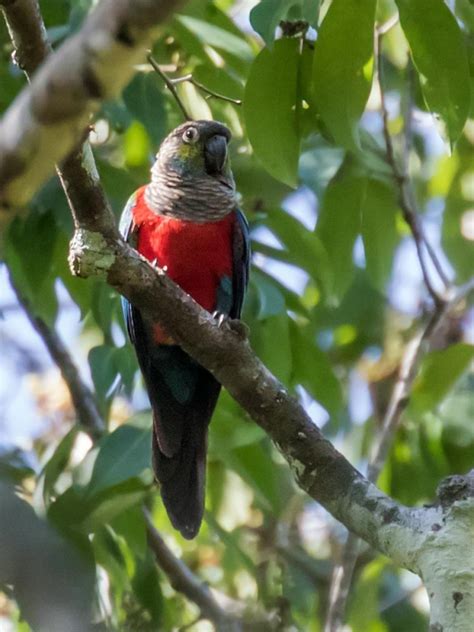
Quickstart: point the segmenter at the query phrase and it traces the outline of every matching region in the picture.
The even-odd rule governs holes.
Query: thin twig
[[[369,462],[367,476],[371,482],[376,483],[384,465],[404,411],[408,405],[411,388],[416,377],[419,364],[432,339],[445,317],[463,300],[474,290],[474,279],[458,289],[449,301],[445,301],[434,310],[424,330],[413,337],[406,346],[400,365],[397,379],[393,387],[391,397],[382,424],[381,429],[376,439]],[[342,628],[346,604],[350,589],[354,570],[357,561],[361,540],[349,531],[340,562],[334,570],[330,588],[329,607],[325,625],[324,632],[336,632]]]
[[[386,148],[386,157],[391,169],[398,191],[399,201],[403,216],[411,231],[415,244],[419,261],[421,268],[425,285],[435,305],[439,306],[444,302],[444,298],[440,296],[434,287],[426,264],[423,246],[428,244],[420,223],[413,192],[409,183],[407,155],[400,169],[395,155],[393,143],[389,128],[385,92],[383,86],[383,64],[381,48],[382,33],[378,33],[376,39],[377,58],[383,126],[383,132]],[[411,130],[411,106],[407,120],[405,138],[405,147],[409,149]],[[426,247],[432,259],[436,261],[435,267],[437,271],[441,268],[433,249]],[[441,277],[444,282],[446,277],[442,273]]]
[[[44,320],[34,313],[34,309],[11,279],[12,287],[19,302],[30,322],[41,338],[61,373],[69,390],[79,423],[90,435],[96,441],[105,431],[105,424],[101,416],[93,393],[82,380],[77,367],[60,337]],[[60,178],[73,213],[79,211],[85,222],[90,215],[107,233],[107,225],[114,224],[108,202],[96,173],[95,162],[89,145],[85,144],[83,153],[75,152],[63,163]],[[196,578],[187,566],[168,549],[145,512],[150,545],[165,572],[167,568],[179,569],[179,585],[172,584],[190,599],[200,598],[196,603],[209,616],[212,611],[217,622],[217,613],[225,614],[218,629],[234,631],[247,629],[243,621],[245,606],[220,593],[221,604],[227,604],[227,610],[217,602],[209,589]],[[31,75],[43,61],[51,49],[46,37],[46,32],[37,1],[29,0],[13,3],[0,0],[19,62],[27,75]],[[262,629],[273,629],[273,616],[259,612],[258,625],[263,624]],[[236,614],[229,613],[234,607]],[[206,602],[206,589],[208,594]]]
[[[155,527],[151,516],[148,510],[144,507],[143,512],[146,524],[149,545],[155,556],[158,566],[163,570],[174,589],[184,595],[200,608],[202,616],[213,622],[219,631],[240,632],[246,630],[271,630],[276,629],[277,622],[274,615],[259,612],[254,615],[248,612],[246,605],[212,589],[195,575],[184,562],[173,554]]]
[[[398,21],[398,17],[376,29],[376,46],[383,126],[387,161],[391,167],[394,179],[398,189],[399,199],[404,218],[412,233],[425,284],[434,304],[434,309],[427,325],[421,334],[417,334],[407,345],[400,365],[398,378],[395,382],[380,432],[376,440],[369,463],[367,477],[372,482],[376,482],[386,460],[403,413],[407,405],[419,362],[429,341],[446,314],[468,289],[462,289],[450,303],[447,296],[441,297],[434,288],[426,265],[423,247],[424,246],[448,292],[451,288],[448,280],[431,246],[424,236],[419,221],[415,198],[408,178],[408,164],[412,138],[412,109],[411,96],[408,97],[404,119],[405,123],[402,167],[398,166],[392,139],[388,127],[388,113],[383,86],[383,65],[381,49],[382,36]],[[348,533],[340,563],[334,570],[330,588],[329,605],[324,632],[336,632],[342,628],[347,600],[360,547],[360,539],[352,533]]]
[[[408,88],[405,103],[403,118],[404,123],[403,136],[402,165],[402,171],[408,181],[408,168],[413,139],[413,92],[415,80],[414,73],[414,68],[411,60],[408,61],[407,76]],[[446,289],[450,287],[450,282],[430,242],[422,235],[425,248],[438,274]],[[416,217],[418,217],[418,212],[416,208],[416,202],[412,187],[408,186],[411,206]],[[381,54],[378,58],[379,67],[383,70]],[[382,94],[382,85],[380,79],[381,75],[379,70],[380,90]],[[380,50],[381,46],[380,41],[378,43],[378,50]]]
[[[217,92],[213,91],[195,79],[191,73],[186,75],[170,80],[174,85],[185,82],[189,82],[197,88],[212,97],[216,98],[220,100],[226,101],[239,106],[242,105],[242,100],[232,98]]]
[[[399,21],[399,15],[397,12],[381,24],[376,24],[376,32],[377,36],[384,35],[389,32]]]
[[[83,381],[77,368],[64,344],[58,334],[46,324],[44,320],[35,313],[34,309],[15,283],[10,274],[10,282],[17,299],[29,321],[44,343],[51,357],[59,369],[69,391],[72,403],[76,412],[78,421],[82,428],[94,439],[98,439],[105,429],[105,425],[92,392]]]
[[[192,117],[188,113],[176,89],[177,85],[187,82],[192,84],[198,89],[207,94],[207,99],[211,97],[228,102],[238,106],[242,105],[242,101],[239,99],[235,99],[212,90],[195,79],[191,73],[172,79],[170,79],[150,53],[147,58],[149,62],[162,79],[173,95],[186,120],[192,120]]]
[[[172,94],[175,100],[184,116],[185,120],[192,120],[192,118],[189,114],[184,104],[179,96],[174,83],[168,77],[161,69],[159,65],[153,57],[150,52],[147,57],[149,62],[153,68],[160,76]]]

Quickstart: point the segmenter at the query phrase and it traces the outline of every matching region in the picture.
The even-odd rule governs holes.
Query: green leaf
[[[165,602],[164,596],[161,589],[160,580],[157,564],[150,553],[144,560],[138,560],[137,567],[132,582],[134,592],[142,606],[150,613],[153,625],[153,629],[163,629],[161,625],[163,617],[163,613]]]
[[[290,321],[291,344],[293,360],[293,374],[292,379],[293,383],[302,385],[331,415],[335,415],[342,409],[342,390],[339,381],[335,375],[328,357],[314,342],[314,335],[311,329],[299,327],[296,323]]]
[[[399,11],[401,25],[409,43],[414,64],[419,74],[424,98],[430,110],[440,115],[446,125],[451,146],[457,139],[461,133],[469,113],[471,96],[469,71],[467,53],[462,34],[456,20],[443,0],[396,0]]]
[[[307,21],[312,26],[316,26],[318,17],[319,0],[261,0],[250,12],[250,22],[254,30],[259,33],[269,47],[273,42],[276,29],[281,21],[286,19]]]
[[[15,283],[33,310],[34,314],[40,317],[50,326],[54,326],[57,309],[57,300],[54,286],[53,261],[55,245],[58,232],[56,223],[52,212],[38,212],[32,211],[25,220],[15,219],[9,227],[5,245],[5,259]]]
[[[253,56],[252,49],[246,40],[220,27],[197,18],[185,15],[177,15],[176,19],[197,37],[203,44],[212,46],[218,50],[222,50],[246,61],[250,61]]]
[[[369,277],[379,290],[384,291],[392,268],[394,251],[399,240],[396,228],[396,219],[398,211],[398,205],[393,189],[376,180],[368,180],[365,198],[362,208],[362,235],[366,259],[366,266]]]
[[[261,441],[264,436],[264,432],[260,427],[246,419],[243,412],[235,401],[224,391],[223,391],[220,397],[218,406],[212,422],[211,431],[209,435],[209,452],[216,458],[222,458],[223,454],[233,450],[234,448],[244,446],[256,442]]]
[[[315,232],[309,230],[290,214],[277,209],[269,214],[266,224],[273,231],[286,247],[284,254],[288,262],[296,265],[307,271],[325,295],[330,290],[332,282],[329,257],[325,247],[320,238]]]
[[[218,68],[210,65],[200,64],[193,70],[193,78],[208,88],[218,93],[234,99],[242,99],[243,95],[243,84],[230,74],[227,68]]]
[[[9,486],[0,483],[0,585],[11,584],[12,594],[20,608],[22,617],[27,620],[33,630],[58,630],[66,626],[70,632],[79,632],[90,629],[94,589],[95,573],[89,554],[89,545],[85,543],[84,556],[69,542],[65,541],[49,524],[38,518],[29,504],[19,498]]]
[[[278,470],[270,455],[269,446],[264,442],[250,444],[234,449],[227,457],[227,463],[233,469],[250,485],[255,492],[258,501],[260,505],[278,515],[283,507],[284,498],[278,484]]]
[[[166,134],[167,129],[166,118],[166,112],[164,100],[159,84],[161,80],[155,73],[147,72],[149,73],[137,73],[132,80],[126,87],[123,92],[123,99],[128,109],[134,117],[144,125],[153,142],[156,146],[160,143]]]
[[[88,496],[94,495],[108,488],[112,488],[133,478],[139,478],[150,467],[151,459],[150,427],[139,427],[127,424],[122,426],[99,441],[97,456],[94,463],[90,480],[86,490]]]
[[[251,282],[257,289],[259,301],[259,310],[257,316],[258,319],[264,319],[270,316],[276,315],[285,311],[285,301],[283,296],[276,284],[271,281],[269,277],[262,274],[255,268],[252,271]]]
[[[291,348],[289,336],[289,320],[286,314],[281,314],[270,317],[265,320],[260,321],[261,325],[259,327],[254,325],[251,331],[251,343],[256,353],[275,376],[284,383],[287,383],[291,372]]]
[[[472,150],[472,143],[463,135],[456,144],[456,150],[450,160],[450,164],[440,162],[439,170],[444,174],[457,166],[446,200],[446,205],[443,215],[442,246],[456,272],[456,279],[458,283],[468,282],[472,275],[472,252],[473,244],[466,229],[473,220],[467,220],[472,209],[473,200],[467,184],[473,181],[472,171],[473,167]]]
[[[373,66],[373,35],[376,0],[333,0],[321,25],[315,45],[315,55],[313,67],[313,92],[315,104],[324,122],[337,144],[352,150],[359,148],[358,122],[363,112],[371,89]]]
[[[468,471],[472,466],[472,456],[474,452],[474,425],[472,421],[474,417],[474,399],[472,395],[474,383],[474,376],[472,372],[459,382],[440,406],[439,414],[443,424],[442,435],[443,449],[453,472],[459,472]]]
[[[332,299],[340,300],[349,286],[354,275],[353,252],[354,243],[361,226],[361,215],[365,197],[367,181],[351,168],[346,161],[326,189],[316,229],[316,234],[321,241],[328,255],[332,269],[332,286],[330,294]]]
[[[469,365],[474,356],[474,346],[463,343],[459,343],[439,351],[433,351],[426,355],[420,368],[420,372],[414,383],[410,405],[414,411],[419,413],[431,410],[437,406],[445,397]]]
[[[117,371],[114,360],[114,348],[107,345],[101,345],[92,348],[89,352],[88,359],[92,377],[97,394],[100,400],[104,400],[114,381],[117,375]]]
[[[129,548],[135,552],[142,560],[146,555],[147,550],[146,531],[146,527],[143,515],[142,507],[138,506],[129,509],[126,513],[122,513],[115,518],[111,525],[115,532],[124,538]]]
[[[386,632],[387,628],[379,619],[379,604],[380,576],[386,564],[385,559],[379,559],[371,562],[364,568],[358,580],[354,594],[351,599],[350,610],[348,617],[348,622],[354,632]]]
[[[297,172],[300,144],[300,137],[297,122],[297,83],[300,58],[298,41],[285,38],[276,42],[273,50],[263,49],[256,58],[250,70],[245,90],[244,103],[244,115],[248,137],[256,155],[270,174],[278,180],[292,187],[297,187]]]
[[[54,493],[54,486],[58,478],[64,471],[69,461],[71,452],[78,432],[78,427],[75,426],[62,438],[53,454],[46,464],[42,473],[44,477],[43,492],[43,498],[46,505],[48,504],[50,496]]]
[[[149,163],[149,158],[151,149],[149,137],[145,128],[140,122],[134,121],[127,129],[123,136],[123,141],[125,161],[126,165],[131,168],[139,168]]]

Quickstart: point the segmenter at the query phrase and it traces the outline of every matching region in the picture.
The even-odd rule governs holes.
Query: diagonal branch
[[[408,344],[400,364],[398,377],[394,385],[391,396],[380,431],[375,440],[368,467],[367,478],[372,482],[376,482],[386,460],[403,413],[407,406],[420,359],[429,345],[430,340],[444,318],[458,302],[469,292],[469,288],[462,288],[450,301],[448,296],[441,297],[434,288],[426,264],[423,250],[424,246],[444,284],[449,289],[449,282],[430,244],[424,236],[418,217],[414,196],[407,172],[411,140],[411,101],[408,105],[405,121],[403,156],[402,167],[398,165],[391,136],[388,127],[388,114],[383,83],[382,36],[399,20],[397,15],[388,22],[377,29],[376,46],[386,157],[391,169],[399,194],[399,201],[404,218],[411,230],[415,244],[426,287],[434,302],[434,308],[429,321],[422,333],[418,333]],[[331,582],[328,611],[325,624],[325,632],[336,632],[341,629],[353,574],[359,553],[360,541],[355,534],[349,533],[342,553],[341,562],[335,567]]]
[[[408,155],[410,147],[411,127],[411,106],[409,106],[405,122],[405,143],[402,166],[399,166],[394,149],[392,137],[389,130],[385,91],[383,85],[383,73],[382,40],[385,31],[378,31],[376,39],[377,67],[380,92],[383,128],[387,161],[391,168],[393,177],[398,190],[399,203],[405,220],[410,229],[414,240],[425,285],[433,301],[436,308],[441,307],[445,298],[438,293],[434,287],[426,263],[424,249],[425,248],[445,286],[449,288],[449,282],[435,253],[425,236],[420,222],[415,199],[408,174]]]
[[[133,65],[142,61],[158,32],[157,28],[180,4],[180,0],[102,0],[97,7],[88,17],[79,32],[68,39],[35,73],[29,88],[25,88],[6,113],[0,124],[0,211],[10,215],[14,209],[26,204],[34,193],[52,172],[54,165],[76,146],[88,124],[91,113],[97,110],[102,100],[114,97],[133,75]],[[25,24],[34,24],[33,15],[38,15],[36,2],[20,1],[19,7],[29,19]],[[2,0],[1,5],[4,12],[11,16],[10,29],[21,26],[22,22],[13,11],[14,3]],[[26,67],[30,65],[30,52],[26,53],[25,43],[30,39],[26,33],[15,40],[24,47],[18,57]],[[43,44],[43,56],[47,53]],[[34,40],[42,41],[41,35]]]
[[[174,589],[183,594],[200,608],[201,615],[216,624],[218,630],[233,632],[239,632],[255,630],[274,630],[278,624],[276,617],[271,614],[253,613],[242,604],[217,591],[212,590],[193,573],[185,563],[173,554],[155,527],[151,516],[147,509],[143,510],[147,529],[148,543],[155,556],[158,565],[165,573]]]
[[[22,294],[10,275],[10,282],[17,299],[29,321],[44,343],[52,359],[59,369],[69,391],[79,425],[94,439],[98,439],[105,430],[105,425],[98,409],[96,400],[92,392],[84,382],[81,377],[78,369],[61,339],[55,331],[49,327],[43,319],[36,314],[26,297]]]
[[[241,622],[243,616],[250,626],[259,625],[261,629],[273,629],[274,623],[272,616],[259,613],[249,618],[244,605],[219,593],[220,604],[213,596],[209,588],[198,579],[187,566],[170,551],[154,526],[145,508],[144,515],[149,537],[149,545],[155,555],[157,563],[166,573],[174,588],[199,606],[203,615],[208,617],[222,629],[237,631],[251,628]],[[74,362],[60,337],[34,311],[28,301],[11,279],[11,284],[18,301],[30,322],[43,341],[53,360],[59,368],[70,393],[79,423],[92,439],[99,439],[105,430],[105,425],[98,409],[94,394],[83,381]],[[12,3],[0,0],[1,5],[15,50],[15,59],[29,78],[51,51],[37,0],[17,0]],[[99,180],[90,145],[85,142],[83,150],[77,150],[66,159],[58,173],[71,208],[87,208],[100,225],[102,217],[109,221],[113,216]]]
[[[71,245],[70,262],[72,271],[80,276],[100,275],[145,314],[162,323],[177,342],[202,365],[208,368],[250,415],[271,437],[289,463],[300,486],[349,528],[400,565],[417,571],[420,542],[426,531],[426,521],[438,519],[439,509],[410,509],[398,504],[381,492],[357,471],[322,435],[301,406],[255,356],[239,323],[231,322],[218,327],[213,318],[169,279],[163,270],[157,270],[123,242],[110,215],[99,208],[77,204],[73,209],[76,231]],[[58,160],[81,135],[86,112],[101,99],[115,93],[124,84],[131,72],[130,64],[143,54],[143,43],[150,40],[152,33],[150,23],[164,17],[175,3],[123,0],[119,3],[103,0],[77,35],[63,45],[61,53],[50,57],[35,75],[32,85],[14,103],[0,124],[0,182],[3,186],[3,201],[12,204],[15,200],[14,192],[19,191],[19,202],[24,203],[38,187],[47,170],[46,165]],[[45,139],[51,139],[51,127],[58,133],[64,129],[71,143],[61,142],[45,149]],[[37,150],[31,168],[41,173],[28,180],[29,168],[22,163],[33,146]]]
[[[203,617],[209,618],[221,629],[237,632],[254,629],[257,624],[261,630],[273,630],[276,624],[273,615],[260,612],[252,612],[242,603],[232,599],[221,593],[215,593],[194,574],[185,563],[174,555],[154,526],[149,512],[144,507],[143,512],[147,530],[149,547],[153,551],[157,564],[165,573],[174,589],[181,593],[200,608]],[[22,294],[10,278],[11,284],[20,305],[31,324],[41,338],[53,360],[59,369],[70,393],[80,426],[96,441],[105,431],[105,424],[100,415],[94,395],[83,381],[71,356],[58,334],[36,315],[28,301]]]

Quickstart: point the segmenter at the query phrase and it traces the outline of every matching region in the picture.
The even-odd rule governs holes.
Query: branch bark
[[[11,214],[14,209],[26,204],[38,188],[52,172],[53,166],[76,146],[88,124],[91,113],[96,111],[101,101],[116,96],[133,74],[133,65],[142,61],[158,32],[158,27],[180,4],[179,0],[102,0],[95,10],[91,13],[78,33],[67,40],[36,72],[29,87],[25,88],[4,116],[0,124],[0,212]],[[27,35],[16,40],[23,47],[19,59],[29,66],[30,56]],[[11,14],[10,29],[21,26],[14,11],[12,3],[2,0],[3,11]],[[34,24],[32,4],[21,0],[20,9],[24,8],[23,16],[29,16],[29,25]],[[44,46],[41,36],[34,40]]]
[[[444,551],[468,547],[465,529],[456,531],[455,512],[472,512],[472,498],[457,499],[448,510],[442,506],[412,509],[399,505],[380,491],[351,466],[322,435],[298,403],[255,356],[247,341],[245,326],[233,321],[218,327],[213,318],[170,280],[163,270],[157,270],[122,241],[110,215],[101,207],[81,206],[80,200],[73,209],[76,230],[71,246],[70,264],[74,274],[85,277],[98,274],[146,314],[163,323],[176,341],[199,362],[208,368],[250,415],[271,437],[289,463],[301,487],[349,528],[398,564],[427,577],[437,586],[447,586],[464,595],[474,573],[464,562],[462,577],[458,578],[452,565],[443,576],[434,574],[432,553],[438,545]],[[40,184],[49,165],[78,140],[89,108],[97,105],[99,98],[114,94],[131,75],[130,63],[143,55],[143,42],[151,37],[150,14],[163,16],[172,4],[139,0],[138,4],[149,9],[142,14],[134,2],[134,18],[130,17],[131,0],[118,2],[103,0],[79,34],[70,40],[36,75],[32,86],[13,104],[0,125],[0,179],[4,204],[25,203]],[[44,142],[64,129],[68,139],[50,148]],[[458,539],[454,542],[444,536],[448,528]],[[37,150],[41,166],[31,153],[32,148]],[[40,173],[28,180],[29,170]],[[125,76],[116,77],[125,68]],[[35,166],[26,165],[31,158]],[[119,23],[118,14],[126,21]],[[106,8],[111,12],[109,23]]]
[[[387,457],[402,416],[408,402],[411,389],[421,357],[428,346],[429,341],[445,316],[454,305],[452,301],[448,302],[448,295],[440,296],[434,288],[425,261],[423,248],[425,248],[446,288],[450,288],[449,282],[430,244],[425,237],[420,224],[411,182],[408,173],[409,155],[412,142],[412,102],[409,94],[405,116],[403,153],[400,167],[395,154],[394,146],[388,123],[388,114],[383,83],[382,37],[398,20],[398,13],[387,22],[376,29],[375,47],[377,56],[377,65],[386,159],[391,168],[404,218],[411,231],[415,245],[426,288],[433,300],[433,310],[429,321],[423,332],[416,335],[408,344],[400,364],[399,374],[395,383],[379,435],[375,440],[369,463],[367,477],[370,481],[376,483]],[[335,567],[331,582],[328,613],[325,624],[325,632],[336,632],[342,628],[346,605],[359,552],[360,542],[356,535],[349,533],[342,553],[341,562]],[[455,302],[461,298],[465,294],[459,294]]]
[[[101,275],[113,287],[144,312],[166,325],[168,331],[183,348],[211,371],[251,416],[272,438],[290,464],[301,487],[349,528],[401,565],[417,571],[416,556],[419,523],[424,515],[421,511],[400,506],[382,493],[350,465],[322,435],[298,403],[256,357],[250,347],[240,324],[231,322],[219,328],[208,312],[202,309],[161,271],[154,268],[122,241],[111,215],[101,206],[82,205],[80,199],[72,205],[76,231],[71,244],[70,262],[73,273],[80,276]],[[29,169],[37,169],[44,175],[44,164],[57,159],[66,151],[64,143],[45,148],[44,141],[58,125],[66,125],[72,142],[80,137],[83,123],[82,117],[92,105],[119,89],[130,75],[130,66],[137,57],[143,55],[143,42],[151,37],[151,21],[165,15],[163,3],[139,0],[143,14],[137,9],[131,14],[131,0],[123,0],[119,3],[104,0],[84,25],[80,32],[63,45],[58,53],[50,57],[36,74],[30,87],[20,95],[4,117],[0,129],[8,132],[6,138],[0,137],[0,181],[9,185],[3,189],[3,199],[8,201],[21,182],[29,190],[19,198],[26,201],[42,180],[36,176],[25,185],[24,180]],[[4,166],[21,162],[25,155],[25,137],[28,147],[40,147],[32,165],[13,173]],[[38,106],[43,117],[32,116],[34,103]],[[101,89],[91,92],[91,85]]]
[[[172,553],[153,524],[148,511],[144,509],[149,545],[154,553],[157,563],[167,575],[174,588],[196,604],[200,609],[203,617],[207,617],[216,624],[218,630],[233,632],[254,628],[255,624],[264,631],[274,629],[277,623],[275,617],[261,612],[252,612],[242,603],[232,599],[221,593],[214,594],[186,565]],[[94,439],[98,439],[106,429],[92,392],[83,381],[74,362],[59,336],[39,317],[11,279],[11,284],[20,305],[31,324],[43,341],[53,360],[60,370],[69,391],[80,425]],[[48,40],[37,0],[16,0],[12,3],[5,0],[0,0],[1,6],[15,50],[15,60],[29,78],[52,50]],[[71,209],[78,207],[91,209],[95,220],[100,223],[104,217],[110,220],[113,216],[107,199],[101,186],[90,145],[86,141],[82,149],[72,153],[57,170]]]
[[[41,317],[37,316],[27,300],[23,295],[10,276],[10,282],[18,301],[31,324],[41,338],[54,362],[59,369],[70,394],[72,403],[77,415],[77,420],[83,430],[89,434],[92,439],[98,439],[105,430],[105,425],[98,408],[94,395],[81,378],[79,371],[68,351],[58,334],[45,323]]]
[[[155,527],[152,518],[147,509],[144,510],[149,545],[155,556],[158,565],[167,576],[173,588],[184,595],[199,607],[203,617],[212,621],[216,625],[218,632],[242,632],[256,630],[266,631],[278,629],[278,622],[277,617],[271,614],[256,613],[245,607],[242,603],[232,599],[220,592],[213,590],[203,582],[179,559],[173,554]]]

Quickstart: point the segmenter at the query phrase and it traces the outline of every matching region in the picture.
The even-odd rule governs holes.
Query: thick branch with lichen
[[[29,87],[25,88],[6,113],[0,124],[0,208],[4,213],[27,203],[36,190],[52,172],[54,164],[60,160],[78,144],[92,112],[96,111],[101,101],[116,96],[133,74],[133,65],[144,60],[147,51],[158,32],[158,25],[166,19],[179,4],[179,0],[103,0],[89,16],[78,33],[67,40],[36,72]],[[3,0],[2,4],[6,9],[7,3]]]
[[[268,371],[253,353],[241,327],[231,323],[219,328],[210,315],[185,294],[160,270],[156,270],[125,244],[119,236],[111,215],[102,205],[82,205],[79,200],[73,207],[76,230],[71,246],[71,269],[79,276],[100,275],[141,310],[166,325],[168,331],[192,356],[209,369],[243,407],[270,435],[289,462],[302,488],[326,507],[349,528],[404,566],[416,569],[415,555],[418,511],[401,507],[379,491],[349,464],[321,434],[298,403]],[[142,40],[148,40],[153,29],[150,24],[151,5],[163,15],[162,3],[139,2],[149,10],[139,17],[130,17],[130,2],[124,0],[114,11],[109,0],[103,1],[78,33],[41,67],[29,89],[16,100],[2,122],[0,129],[14,123],[5,144],[0,141],[0,182],[2,178],[2,167],[11,155],[23,156],[23,138],[28,137],[30,147],[41,145],[52,121],[65,119],[60,104],[65,106],[67,123],[73,85],[77,92],[76,123],[95,98],[108,96],[126,82],[116,78],[122,66],[131,65],[138,54],[142,54]],[[39,103],[45,116],[31,127],[31,117],[23,117],[25,104]],[[52,152],[43,148],[39,153],[42,164],[56,159],[66,150],[55,145]],[[5,200],[24,178],[24,170],[21,177],[10,177],[8,187],[2,191]],[[81,80],[92,76],[101,89],[91,95],[89,82]],[[22,199],[26,199],[41,182],[36,176]],[[72,52],[78,55],[65,78],[65,71]],[[112,53],[118,53],[112,69],[109,65]],[[82,131],[78,126],[76,133],[79,138]],[[131,68],[124,72],[128,79]],[[18,143],[14,152],[14,139]],[[106,68],[109,76],[103,77]]]
[[[439,549],[461,549],[466,546],[466,530],[456,530],[456,512],[463,515],[458,524],[467,524],[465,517],[472,507],[472,498],[457,499],[447,510],[444,506],[416,509],[400,506],[381,492],[350,465],[321,434],[298,403],[259,361],[248,344],[245,329],[240,323],[230,322],[218,327],[210,315],[199,307],[170,280],[163,271],[155,269],[122,241],[104,204],[83,205],[79,198],[74,208],[76,232],[71,245],[71,269],[80,276],[101,275],[115,288],[145,313],[166,325],[167,330],[184,349],[209,369],[251,416],[272,438],[290,464],[301,487],[348,527],[398,564],[420,573],[426,581],[464,595],[474,574],[466,564],[462,578],[456,578],[455,566],[451,565],[442,573],[436,573],[435,557]],[[153,31],[149,13],[130,16],[131,1],[117,3],[104,0],[78,35],[71,39],[36,75],[32,87],[13,104],[0,126],[0,184],[4,206],[26,202],[42,181],[52,164],[80,139],[86,114],[103,97],[113,94],[125,83],[132,71],[130,66]],[[164,13],[170,4],[139,0],[141,6]],[[66,131],[67,140],[48,148],[46,140]],[[457,598],[455,611],[462,613],[455,626],[466,616]],[[124,23],[116,22],[119,14],[126,19]],[[111,20],[104,14],[105,6],[111,13]],[[454,537],[445,538],[449,527]],[[73,60],[71,51],[78,54]]]
[[[167,329],[176,341],[199,362],[208,368],[250,415],[272,438],[290,464],[301,487],[351,529],[366,539],[376,548],[397,560],[400,564],[414,569],[414,551],[406,550],[400,552],[398,544],[401,539],[410,542],[411,535],[415,536],[418,511],[401,507],[378,490],[349,464],[321,434],[301,406],[266,368],[255,355],[247,341],[245,328],[241,323],[232,321],[219,327],[209,313],[201,308],[160,270],[153,267],[122,241],[118,234],[105,238],[101,233],[79,229],[71,244],[71,266],[75,274],[83,277],[98,273],[141,310],[166,325]],[[76,214],[75,223],[81,226],[83,210]]]

